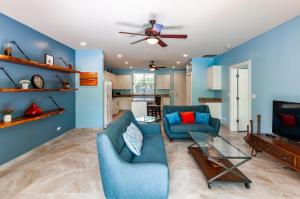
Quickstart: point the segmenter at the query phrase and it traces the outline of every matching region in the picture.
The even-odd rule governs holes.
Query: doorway
[[[247,130],[247,126],[251,118],[251,61],[247,61],[231,66],[230,69],[230,88],[229,92],[230,96],[230,130],[233,131],[243,132]]]
[[[184,71],[175,71],[174,74],[174,105],[186,105],[186,72]]]

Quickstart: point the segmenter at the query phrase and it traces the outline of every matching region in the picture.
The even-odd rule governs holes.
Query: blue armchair
[[[207,105],[199,105],[195,106],[163,106],[163,123],[164,129],[168,137],[172,142],[173,139],[184,138],[189,138],[188,132],[194,131],[195,132],[204,132],[211,133],[214,135],[218,135],[220,127],[220,119],[210,117],[209,124],[210,125],[198,124],[182,124],[170,125],[168,121],[165,116],[167,114],[175,112],[183,112],[190,111],[204,113],[210,113],[209,108]]]
[[[169,173],[165,149],[164,146],[164,142],[160,132],[160,124],[138,124],[132,113],[128,111],[123,114],[119,119],[101,133],[97,135],[97,143],[99,162],[103,188],[106,198],[111,199],[167,199],[169,188]],[[140,156],[135,156],[126,145],[123,139],[122,134],[126,131],[127,127],[132,122],[140,129],[143,134],[143,144],[141,154]]]

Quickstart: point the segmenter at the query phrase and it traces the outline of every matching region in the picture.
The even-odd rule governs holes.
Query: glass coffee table
[[[215,137],[208,133],[198,132],[189,132],[190,137],[193,139],[194,143],[188,147],[188,152],[192,155],[205,176],[207,180],[208,188],[211,188],[211,184],[216,183],[244,183],[246,188],[250,189],[251,180],[246,177],[237,167],[252,159],[252,157],[244,153],[238,148],[233,145],[227,140],[220,136],[215,136]],[[229,160],[234,160],[235,163],[233,163]]]
[[[157,118],[153,116],[144,116],[140,117],[137,117],[136,120],[141,123],[152,123],[157,122]]]

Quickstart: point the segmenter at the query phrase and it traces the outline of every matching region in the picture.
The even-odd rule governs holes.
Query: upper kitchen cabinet
[[[116,79],[117,79],[117,89],[132,89],[132,75],[118,75]]]
[[[213,90],[222,90],[222,70],[221,66],[217,65],[218,66],[212,66],[207,69],[207,83],[208,89]]]
[[[113,89],[117,89],[117,75],[114,74],[106,71],[104,71],[104,80],[107,81],[113,82],[112,83],[112,87]]]
[[[156,89],[170,89],[170,75],[156,75]]]

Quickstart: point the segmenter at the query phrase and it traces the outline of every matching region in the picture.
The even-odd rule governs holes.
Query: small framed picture
[[[44,63],[50,65],[54,65],[54,57],[52,55],[46,54],[44,56]]]

